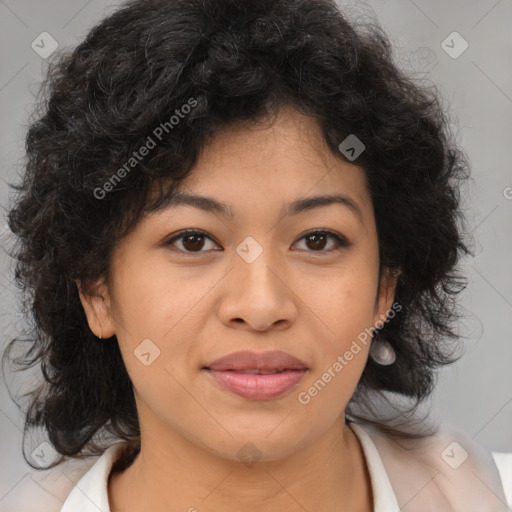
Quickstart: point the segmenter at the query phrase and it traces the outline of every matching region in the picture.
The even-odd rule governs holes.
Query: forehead
[[[275,119],[257,123],[239,123],[226,128],[214,136],[202,150],[191,172],[176,190],[183,193],[217,198],[228,205],[258,204],[259,209],[279,203],[280,207],[286,204],[290,205],[299,198],[331,194],[344,195],[362,208],[372,201],[367,186],[366,173],[362,168],[334,155],[324,141],[320,124],[315,120],[291,108],[287,108],[280,111]],[[236,215],[236,211],[228,207],[227,216]]]

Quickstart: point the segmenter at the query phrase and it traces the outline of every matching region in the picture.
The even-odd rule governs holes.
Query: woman
[[[27,135],[28,164],[8,225],[19,238],[17,275],[35,322],[23,364],[42,364],[44,383],[32,392],[26,428],[43,427],[59,458],[29,484],[25,503],[49,511],[274,510],[371,511],[506,510],[504,493],[495,464],[487,452],[462,435],[408,421],[412,403],[403,404],[390,423],[372,412],[391,392],[418,405],[432,392],[434,368],[450,362],[454,298],[464,284],[456,271],[460,256],[468,252],[459,224],[458,186],[467,176],[464,155],[449,139],[445,117],[435,95],[412,84],[393,65],[387,40],[378,28],[357,32],[329,0],[239,2],[232,0],[188,1],[138,0],[127,4],[96,26],[72,54],[63,56],[49,72],[47,104]],[[23,506],[18,492],[10,510]],[[10,348],[23,347],[23,340],[13,340]]]

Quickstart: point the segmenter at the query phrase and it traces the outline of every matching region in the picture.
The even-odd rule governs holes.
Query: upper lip
[[[224,356],[205,366],[206,369],[220,371],[231,370],[238,371],[251,369],[266,370],[302,370],[307,369],[307,365],[296,357],[282,351],[269,351],[263,352],[243,351],[239,351]]]

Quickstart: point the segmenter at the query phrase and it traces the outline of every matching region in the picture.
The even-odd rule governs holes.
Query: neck
[[[283,459],[252,462],[235,461],[220,457],[198,446],[176,433],[163,432],[141,437],[141,451],[132,464],[124,472],[112,474],[108,489],[111,512],[134,510],[151,510],[155,512],[174,510],[195,511],[210,510],[260,512],[312,510],[321,510],[326,512],[353,511],[372,511],[372,501],[369,477],[360,444],[352,431],[340,417],[322,437],[315,442]]]

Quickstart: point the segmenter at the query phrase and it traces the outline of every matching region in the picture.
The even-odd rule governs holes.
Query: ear
[[[107,287],[102,278],[100,281],[87,285],[78,280],[75,280],[79,293],[79,296],[91,330],[96,336],[104,339],[109,338],[115,334],[115,331],[111,315],[110,298]]]
[[[387,267],[383,267],[381,274],[380,281],[379,291],[376,302],[374,321],[374,326],[376,322],[385,322],[388,317],[394,301],[395,294],[398,277],[401,272],[398,270],[392,270]]]

